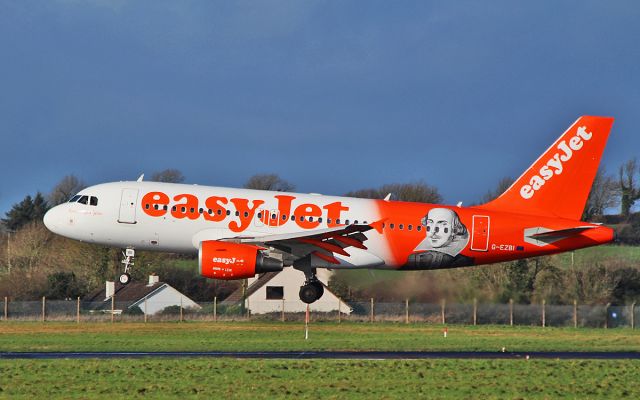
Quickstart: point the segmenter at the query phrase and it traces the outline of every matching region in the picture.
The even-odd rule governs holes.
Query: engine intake
[[[281,271],[283,268],[283,261],[272,257],[265,254],[263,249],[259,246],[217,241],[204,241],[200,243],[199,254],[199,271],[201,275],[208,278],[228,280],[240,279],[252,277],[260,273]]]

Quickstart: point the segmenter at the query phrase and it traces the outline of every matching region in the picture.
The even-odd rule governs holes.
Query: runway
[[[604,360],[640,359],[640,352],[452,352],[398,352],[376,351],[334,351],[300,352],[292,351],[290,352],[0,352],[0,360],[19,359],[114,359],[137,358],[218,358],[253,359],[282,359],[297,360],[324,359],[347,360],[408,360],[431,359],[546,359],[579,360],[583,359]]]

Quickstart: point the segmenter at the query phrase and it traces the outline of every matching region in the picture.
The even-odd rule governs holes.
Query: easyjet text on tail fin
[[[579,220],[582,214],[608,138],[614,119],[610,117],[582,116],[551,145],[500,197],[479,207],[484,209],[523,214],[558,217],[575,220]]]

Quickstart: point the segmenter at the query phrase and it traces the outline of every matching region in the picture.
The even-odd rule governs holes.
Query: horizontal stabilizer
[[[544,246],[563,239],[578,235],[587,230],[596,228],[596,226],[582,226],[557,230],[551,230],[543,227],[531,228],[527,228],[524,232],[524,241],[539,246]]]

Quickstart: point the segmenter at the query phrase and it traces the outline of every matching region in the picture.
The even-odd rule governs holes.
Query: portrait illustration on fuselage
[[[426,235],[423,241],[418,244],[414,251],[409,257],[405,267],[408,269],[421,268],[442,268],[464,266],[473,264],[473,259],[459,253],[467,246],[469,239],[469,232],[455,211],[447,208],[432,208],[428,213],[421,221],[422,225],[425,227]]]

